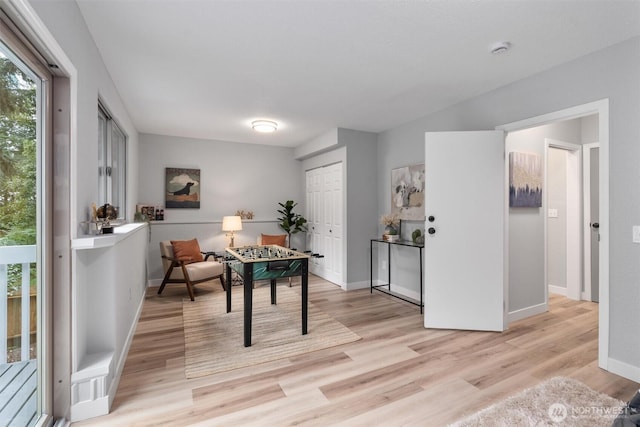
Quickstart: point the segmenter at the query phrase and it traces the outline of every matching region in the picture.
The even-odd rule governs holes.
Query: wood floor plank
[[[640,385],[600,369],[597,364],[598,306],[590,302],[574,301],[555,295],[549,295],[549,312],[515,322],[503,333],[425,329],[418,307],[366,289],[347,292],[312,275],[309,282],[309,298],[312,303],[362,337],[359,341],[336,347],[195,379],[186,379],[182,311],[185,288],[180,286],[169,287],[158,297],[156,288],[148,290],[141,315],[110,414],[73,425],[120,426],[241,426],[286,425],[324,426],[329,425],[364,426],[375,425],[438,426],[445,425],[553,376],[568,376],[580,380],[592,388],[622,400],[628,400]],[[197,285],[196,298],[222,291],[216,281]],[[294,284],[293,290],[300,293],[300,286]]]

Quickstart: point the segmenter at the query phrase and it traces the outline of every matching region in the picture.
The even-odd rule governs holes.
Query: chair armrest
[[[208,257],[213,257],[216,262],[221,256],[214,251],[202,252],[201,250],[201,254],[204,256],[204,260],[206,261],[210,258]]]

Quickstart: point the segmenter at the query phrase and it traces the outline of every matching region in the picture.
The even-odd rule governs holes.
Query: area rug
[[[183,318],[185,338],[185,370],[187,378],[195,378],[216,373],[290,357],[359,340],[359,336],[309,302],[308,321],[308,335],[301,335],[301,296],[286,285],[277,287],[277,305],[270,305],[270,285],[256,287],[253,294],[252,347],[244,347],[243,331],[243,298],[242,287],[234,287],[232,297],[232,311],[226,314],[226,297],[224,292],[215,293],[210,296],[197,298],[193,302],[187,299],[183,300]]]
[[[621,401],[595,391],[578,381],[564,377],[555,377],[495,404],[451,425],[453,427],[502,426],[506,427],[519,426],[564,426],[589,427],[610,426],[625,404]]]

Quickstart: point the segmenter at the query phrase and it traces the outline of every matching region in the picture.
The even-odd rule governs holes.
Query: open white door
[[[506,306],[505,231],[505,180],[504,133],[500,131],[481,131],[477,132],[427,132],[425,138],[425,203],[426,207],[425,274],[425,328],[433,328],[497,331],[504,331],[507,326]]]

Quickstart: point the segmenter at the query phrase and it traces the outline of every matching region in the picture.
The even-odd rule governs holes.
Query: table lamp
[[[230,237],[230,247],[234,247],[234,232],[237,231],[242,230],[242,222],[240,216],[224,216],[222,223],[222,230],[228,232],[226,236]]]

